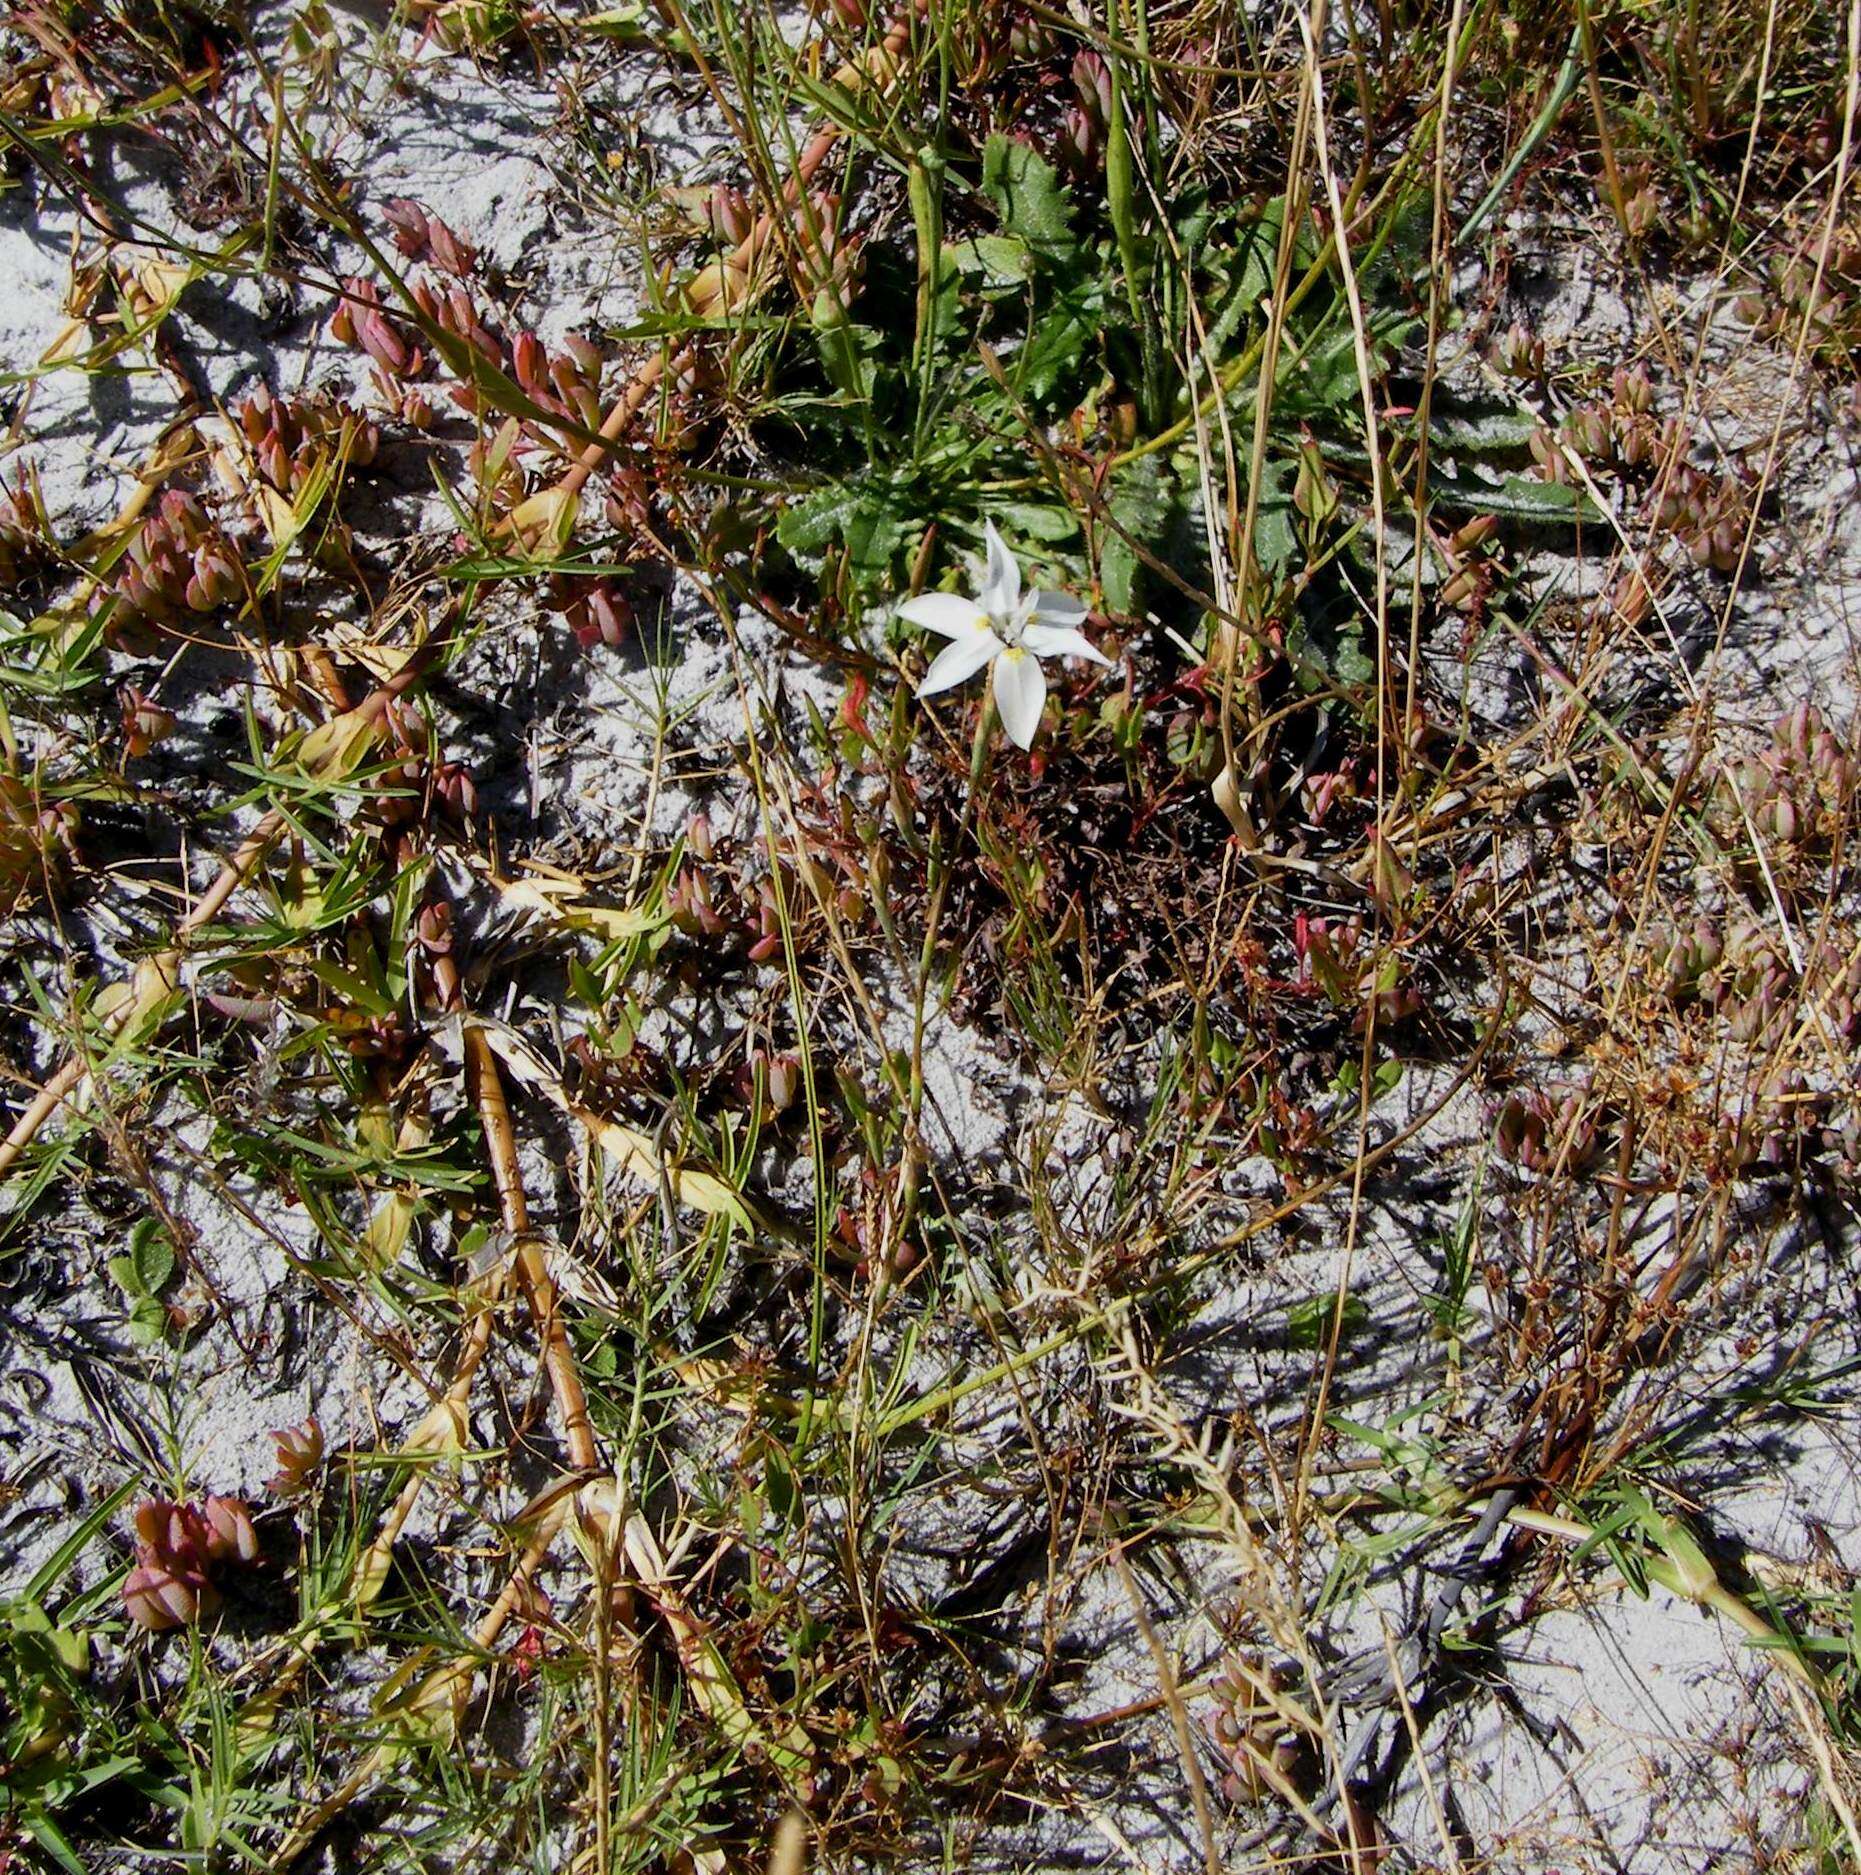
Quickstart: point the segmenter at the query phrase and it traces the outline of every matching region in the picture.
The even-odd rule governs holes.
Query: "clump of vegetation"
[[[139,1627],[156,1632],[197,1623],[217,1609],[219,1597],[215,1577],[227,1564],[252,1564],[260,1551],[249,1509],[237,1498],[210,1496],[198,1504],[148,1500],[135,1512],[136,1561],[123,1582],[123,1604],[129,1619]]]
[[[72,241],[63,330],[16,372],[0,530],[0,908],[6,915],[0,1307],[100,1439],[5,1466],[34,1560],[0,1610],[0,1853],[304,1867],[354,1858],[612,1871],[1029,1865],[1175,1818],[1208,1868],[1563,1859],[1490,1830],[1451,1795],[1462,1719],[1513,1728],[1493,1689],[1577,1597],[1662,1591],[1786,1699],[1735,1718],[1788,1771],[1708,1794],[1775,1866],[1857,1867],[1852,1582],[1732,1534],[1784,1438],[1849,1406],[1856,1359],[1831,1245],[1857,1201],[1857,729],[1767,646],[1735,673],[1824,412],[1852,398],[1847,51],[1808,6],[1304,10],[835,4],[812,14],[424,0],[392,18],[23,0],[0,35],[4,188]],[[514,242],[469,170],[440,189],[382,161],[381,114],[433,111],[425,87],[508,102],[552,167],[547,218]],[[166,397],[84,526],[35,399]],[[1568,278],[1604,282],[1632,342],[1544,312],[1524,250],[1547,227]],[[1786,388],[1755,443],[1726,444],[1702,414],[1734,359]],[[700,161],[622,99],[662,100],[721,133]],[[265,339],[234,371],[209,343],[231,304]]]

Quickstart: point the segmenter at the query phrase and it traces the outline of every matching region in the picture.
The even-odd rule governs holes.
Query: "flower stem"
[[[969,778],[969,793],[973,799],[981,784],[988,765],[988,757],[995,726],[999,719],[993,692],[993,678],[991,673],[991,681],[985,693],[977,724],[972,750]]]

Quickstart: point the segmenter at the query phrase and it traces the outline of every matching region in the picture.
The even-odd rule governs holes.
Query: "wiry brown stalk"
[[[467,1079],[479,1114],[503,1223],[515,1246],[514,1268],[541,1342],[543,1358],[562,1423],[572,1465],[578,1470],[593,1470],[599,1463],[585,1393],[560,1313],[559,1295],[540,1245],[530,1229],[526,1202],[508,1108],[494,1054],[481,1027],[468,1021],[465,1030]]]
[[[563,1420],[572,1461],[578,1470],[592,1469],[598,1462],[583,1389],[561,1324],[556,1290],[529,1230],[527,1210],[506,1103],[492,1053],[475,1025],[466,1029],[467,1075],[480,1114],[504,1227],[520,1246],[513,1264],[497,1264],[477,1293],[465,1340],[446,1390],[402,1448],[402,1455],[416,1460],[415,1467],[357,1564],[343,1608],[357,1615],[373,1603],[386,1579],[394,1550],[430,1475],[429,1454],[461,1443],[473,1382],[489,1348],[494,1320],[513,1266],[543,1342],[545,1363]],[[323,1623],[297,1642],[270,1686],[242,1714],[242,1731],[269,1730],[272,1716],[316,1651]],[[488,1647],[547,1550],[547,1545],[514,1574],[488,1618],[494,1623],[480,1647]],[[320,1823],[298,1831],[298,1854]],[[353,1781],[357,1789],[374,1773],[365,1767]],[[559,1517],[547,1528],[551,1543],[560,1525]]]

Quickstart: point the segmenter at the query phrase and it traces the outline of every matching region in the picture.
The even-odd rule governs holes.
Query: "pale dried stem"
[[[515,1273],[541,1340],[544,1364],[562,1423],[572,1465],[578,1470],[593,1470],[600,1463],[585,1394],[561,1314],[559,1296],[540,1244],[532,1233],[509,1111],[494,1053],[481,1027],[468,1021],[465,1028],[467,1075],[483,1129],[503,1226],[513,1240]]]

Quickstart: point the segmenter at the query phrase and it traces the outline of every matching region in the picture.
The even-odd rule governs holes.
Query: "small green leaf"
[[[176,1257],[160,1221],[143,1218],[132,1231],[128,1252],[107,1259],[106,1268],[127,1303],[129,1339],[138,1346],[150,1346],[164,1337],[170,1324],[167,1310],[158,1297],[175,1275]]]
[[[1263,469],[1255,523],[1254,552],[1263,572],[1276,581],[1289,575],[1301,553],[1292,486],[1296,463],[1286,460],[1270,460]]]
[[[1110,536],[1101,553],[1100,584],[1106,608],[1113,613],[1130,614],[1135,612],[1140,563],[1135,552],[1122,536]]]
[[[1105,319],[1103,288],[1096,281],[1079,282],[1053,297],[1012,362],[1012,376],[1021,395],[1037,404],[1052,395],[1061,385],[1071,383],[1083,359],[1101,337]]]
[[[1376,664],[1359,642],[1350,638],[1344,638],[1338,643],[1332,661],[1333,673],[1342,685],[1354,688],[1370,685],[1376,677]]]
[[[1029,503],[1003,503],[993,510],[994,517],[1011,539],[1018,535],[1026,539],[1055,544],[1070,541],[1078,535],[1077,519],[1065,508]]]
[[[393,998],[363,975],[327,959],[311,958],[306,961],[306,968],[347,1007],[373,1017],[385,1018],[394,1015],[397,1005]]]
[[[984,286],[1022,285],[1033,276],[1034,260],[1026,241],[1010,235],[982,235],[952,244],[946,248],[946,255],[962,273],[982,275]]]
[[[1294,1347],[1312,1349],[1329,1344],[1333,1315],[1339,1311],[1339,1300],[1336,1292],[1324,1292],[1304,1299],[1292,1305],[1287,1314],[1287,1340]],[[1340,1340],[1346,1339],[1368,1322],[1369,1310],[1362,1300],[1347,1292],[1343,1298],[1339,1331]]]
[[[131,1252],[141,1292],[150,1296],[157,1295],[172,1279],[176,1265],[173,1249],[161,1224],[156,1219],[143,1219],[131,1234]]]
[[[906,524],[896,516],[891,491],[848,481],[820,489],[784,511],[776,529],[781,544],[793,554],[819,559],[835,546],[844,549],[857,575],[873,581],[887,576],[894,555],[907,537]]]
[[[21,1818],[23,1828],[44,1853],[57,1865],[75,1875],[86,1875],[85,1866],[69,1841],[51,1818],[41,1810],[34,1807],[26,1809]]]
[[[1472,478],[1442,486],[1435,498],[1444,505],[1495,515],[1499,519],[1531,526],[1565,528],[1577,522],[1601,522],[1602,515],[1583,489],[1520,475],[1509,475],[1498,485]]]
[[[764,1443],[764,1489],[769,1509],[782,1524],[792,1527],[800,1522],[805,1510],[805,1501],[799,1476],[789,1453],[773,1438]]]
[[[1179,518],[1179,491],[1170,471],[1160,458],[1145,456],[1117,474],[1107,504],[1115,527],[1104,531],[1100,562],[1100,582],[1106,608],[1114,613],[1134,614],[1140,607],[1142,564],[1134,542],[1162,559],[1169,560],[1169,539]]]
[[[877,381],[877,359],[882,346],[878,333],[851,321],[835,292],[825,289],[815,297],[810,314],[824,371],[837,392],[853,405],[871,402]]]
[[[1521,457],[1528,451],[1531,438],[1541,420],[1531,411],[1503,406],[1492,406],[1460,412],[1443,412],[1437,408],[1431,417],[1429,429],[1431,455],[1437,459],[1451,454],[1475,457]]]
[[[991,136],[983,152],[982,185],[998,206],[1006,232],[1022,237],[1029,245],[1055,253],[1069,252],[1075,245],[1071,227],[1072,205],[1056,169],[1029,145],[999,133]]]
[[[168,1328],[169,1320],[166,1308],[156,1297],[144,1295],[135,1299],[129,1314],[128,1330],[130,1341],[139,1346],[152,1346],[162,1340]]]

